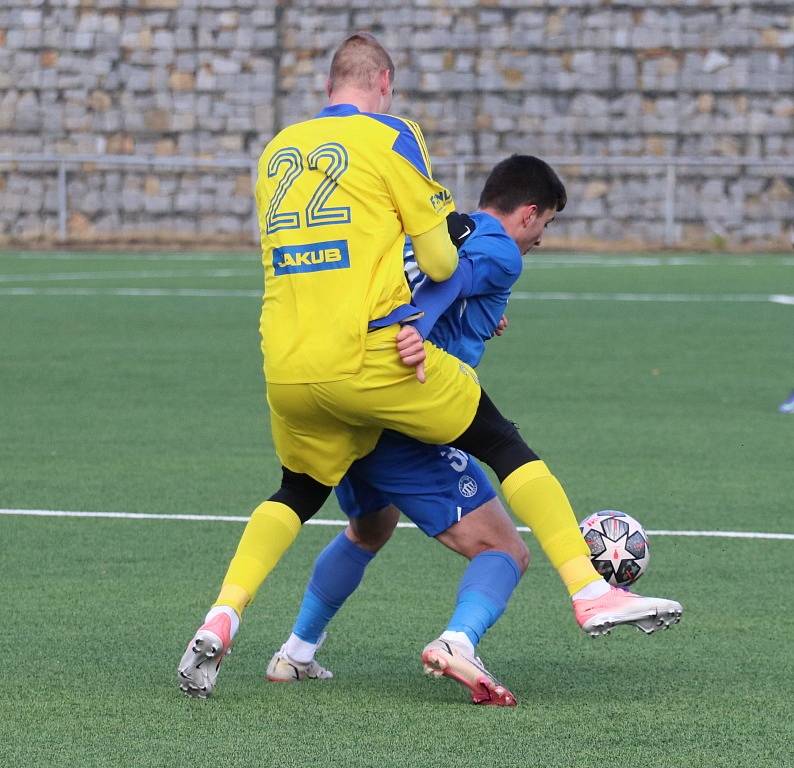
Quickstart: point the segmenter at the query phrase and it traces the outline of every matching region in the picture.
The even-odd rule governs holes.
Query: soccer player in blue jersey
[[[792,391],[786,400],[785,399],[778,408],[778,412],[786,414],[794,414],[794,389]]]
[[[392,534],[401,511],[427,534],[471,560],[461,580],[455,610],[443,634],[424,649],[422,657],[427,672],[450,676],[469,688],[473,702],[510,707],[516,703],[514,695],[488,672],[474,651],[482,636],[501,616],[528,563],[528,552],[484,471],[472,456],[449,446],[432,446],[386,430],[372,453],[354,463],[336,490],[340,507],[351,520],[346,530],[334,539],[317,558],[292,634],[268,665],[267,678],[276,683],[333,676],[313,658],[330,620],[361,581],[366,566]],[[522,271],[522,254],[540,244],[544,230],[565,205],[567,197],[562,182],[547,164],[536,157],[515,155],[499,163],[486,179],[477,211],[470,216],[475,229],[460,250],[458,268],[446,283],[431,282],[419,271],[410,248],[405,251],[406,275],[413,290],[414,304],[425,314],[412,323],[423,337],[475,368],[480,363],[487,342],[501,327],[511,289]],[[523,231],[514,226],[517,217],[534,217],[533,227]]]
[[[406,235],[411,236],[418,264],[432,280],[445,281],[457,270],[459,248],[473,229],[455,209],[451,193],[433,179],[430,160],[420,128],[411,121],[389,115],[394,69],[390,56],[370,34],[357,33],[344,40],[333,56],[328,84],[329,105],[313,118],[284,128],[267,144],[260,158],[256,188],[265,282],[260,328],[272,437],[283,472],[280,487],[254,510],[242,534],[216,600],[188,644],[177,667],[178,686],[190,696],[205,697],[213,692],[220,664],[233,643],[244,611],[307,520],[314,516],[353,462],[371,452],[386,428],[431,444],[451,444],[476,456],[494,469],[511,509],[528,524],[572,597],[576,620],[586,634],[603,634],[616,624],[633,624],[649,631],[678,622],[682,608],[677,602],[612,590],[595,569],[567,498],[558,480],[491,401],[470,366],[427,341],[407,322],[418,313],[404,279],[402,255]],[[535,216],[518,216],[515,225],[522,238],[538,223]]]

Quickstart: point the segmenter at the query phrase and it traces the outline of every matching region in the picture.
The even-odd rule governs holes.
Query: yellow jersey
[[[368,327],[372,321],[396,322],[415,313],[402,265],[405,235],[420,235],[436,227],[455,208],[450,192],[432,179],[430,160],[422,134],[416,123],[390,115],[362,113],[355,106],[344,104],[329,106],[312,119],[283,129],[266,147],[259,161],[256,197],[265,279],[265,287],[260,326],[267,382],[280,384],[325,382],[346,379],[361,370]]]

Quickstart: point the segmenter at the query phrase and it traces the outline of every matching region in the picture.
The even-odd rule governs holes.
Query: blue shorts
[[[429,445],[390,431],[384,431],[375,449],[365,457],[354,462],[335,490],[342,511],[350,518],[357,518],[393,504],[426,534],[433,537],[446,530],[470,512],[496,497],[496,493],[488,477],[475,459],[466,453],[450,447]]]

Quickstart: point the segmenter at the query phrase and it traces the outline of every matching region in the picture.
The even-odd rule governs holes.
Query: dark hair
[[[492,208],[501,213],[506,214],[510,213],[520,206],[534,204],[541,212],[552,208],[562,212],[567,202],[565,187],[553,169],[545,161],[533,156],[515,154],[498,163],[488,175],[479,200],[479,208]]]
[[[391,83],[394,79],[395,67],[389,54],[370,32],[360,31],[348,36],[338,47],[333,56],[330,68],[329,79],[331,90],[341,84],[351,84],[357,87],[366,89],[371,87],[380,72],[388,70]]]

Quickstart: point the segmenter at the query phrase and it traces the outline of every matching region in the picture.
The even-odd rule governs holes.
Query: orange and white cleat
[[[470,690],[472,703],[492,706],[513,707],[517,705],[517,700],[510,690],[489,673],[479,658],[470,654],[467,649],[455,643],[439,638],[428,644],[424,649],[421,655],[425,673],[437,677],[445,676],[453,679]]]
[[[621,625],[633,625],[646,634],[650,634],[659,629],[666,629],[680,621],[683,611],[682,605],[675,601],[662,598],[646,597],[613,587],[609,592],[599,598],[573,600],[573,607],[576,620],[584,632],[592,637],[607,635],[613,627]]]
[[[186,695],[198,698],[206,698],[212,694],[220,666],[224,658],[231,651],[231,618],[224,613],[218,613],[199,628],[190,642],[178,666],[178,680],[180,688]]]

